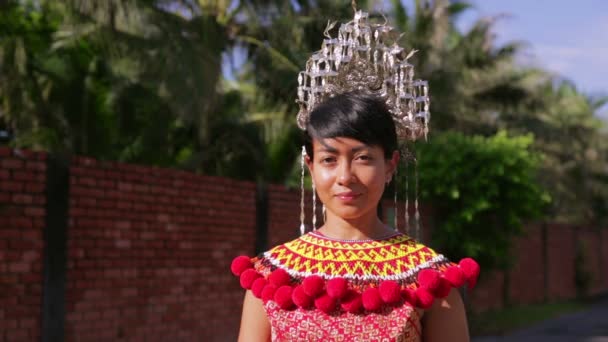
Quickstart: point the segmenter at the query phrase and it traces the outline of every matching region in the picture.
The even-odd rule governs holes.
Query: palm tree
[[[498,18],[480,18],[468,32],[461,33],[455,26],[455,18],[472,7],[469,3],[438,0],[433,1],[415,0],[415,13],[409,15],[400,0],[393,0],[393,15],[398,29],[405,33],[404,44],[411,49],[419,50],[413,59],[419,77],[429,80],[432,94],[432,125],[435,132],[454,130],[467,133],[493,134],[497,128],[496,120],[501,112],[526,100],[531,94],[530,83],[540,75],[533,70],[523,70],[516,67],[514,59],[522,44],[514,41],[501,46],[496,46],[491,29]]]
[[[605,175],[608,165],[605,124],[595,114],[608,101],[608,97],[591,97],[580,93],[572,83],[566,80],[550,79],[536,87],[537,93],[533,101],[525,103],[517,110],[503,114],[501,120],[504,125],[514,130],[531,132],[536,136],[535,147],[545,155],[540,182],[550,189],[553,199],[552,216],[561,221],[590,222],[606,221],[608,211],[608,180]]]

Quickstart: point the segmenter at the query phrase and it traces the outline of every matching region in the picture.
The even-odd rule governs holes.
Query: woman
[[[469,339],[463,302],[455,286],[460,286],[467,280],[474,282],[477,275],[473,262],[467,258],[458,267],[423,245],[385,225],[377,215],[377,207],[385,187],[394,175],[399,159],[395,126],[383,100],[363,93],[345,93],[332,98],[320,105],[311,113],[306,131],[306,163],[320,199],[326,209],[326,221],[320,228],[286,244],[278,246],[250,261],[242,257],[236,258],[232,269],[241,275],[241,284],[248,289],[245,297],[239,341],[298,340],[342,340],[465,341]]]
[[[473,287],[480,271],[477,263],[468,257],[455,264],[411,238],[385,225],[376,214],[385,187],[394,177],[399,161],[398,141],[414,140],[427,135],[429,115],[429,100],[426,82],[413,79],[413,66],[407,60],[413,53],[406,54],[396,43],[400,37],[387,26],[368,23],[368,14],[357,10],[353,20],[340,26],[337,39],[326,34],[335,24],[329,25],[320,51],[312,55],[298,79],[298,126],[305,131],[305,163],[313,180],[313,191],[324,205],[325,220],[322,226],[304,235],[303,214],[301,214],[302,237],[275,247],[256,257],[239,256],[232,262],[231,269],[246,290],[239,341],[465,341],[469,339],[463,303],[457,289],[465,284]]]

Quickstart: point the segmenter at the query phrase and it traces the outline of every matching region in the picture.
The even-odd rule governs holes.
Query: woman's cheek
[[[314,178],[316,190],[320,200],[324,202],[331,200],[331,192],[334,182],[335,177],[331,169],[323,168],[317,168],[314,173]]]

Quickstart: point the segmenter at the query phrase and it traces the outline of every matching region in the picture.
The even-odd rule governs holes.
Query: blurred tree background
[[[111,0],[103,1],[1,0],[0,5],[0,131],[8,132],[0,140],[14,147],[87,155],[95,158],[186,169],[202,173],[250,180],[291,184],[298,181],[300,134],[295,124],[295,79],[311,52],[320,48],[327,19],[345,21],[353,17],[350,1],[274,0]],[[412,6],[404,6],[401,1],[358,1],[359,7],[370,11],[379,22],[384,12],[392,24],[405,34],[403,42],[407,48],[420,50],[412,59],[419,77],[430,81],[433,118],[429,146],[445,144],[444,136],[456,131],[463,135],[503,141],[503,146],[520,146],[514,153],[535,155],[532,180],[536,206],[522,211],[522,220],[541,209],[555,221],[604,224],[608,217],[608,134],[605,124],[595,114],[608,98],[589,96],[578,91],[575,85],[538,68],[523,67],[514,62],[523,45],[516,41],[499,47],[493,39],[494,18],[480,18],[469,31],[460,32],[455,25],[457,17],[471,8],[467,2],[442,0],[412,0]],[[428,179],[431,185],[447,177],[440,175]],[[464,149],[458,163],[468,160]],[[428,191],[427,198],[439,200]],[[510,145],[505,132],[515,141]]]

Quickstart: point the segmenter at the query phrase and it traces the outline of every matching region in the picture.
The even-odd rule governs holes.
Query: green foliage
[[[466,136],[460,133],[447,133],[431,138],[430,142],[420,144],[417,148],[420,177],[421,199],[433,205],[436,223],[433,233],[434,243],[451,258],[457,260],[465,256],[475,257],[484,268],[505,268],[509,266],[510,255],[509,251],[513,237],[521,233],[523,221],[540,217],[545,206],[549,201],[549,197],[536,182],[535,177],[542,156],[530,149],[534,138],[530,135],[512,137],[501,131],[492,137]]]
[[[553,201],[550,209],[553,220],[567,222],[593,222],[600,225],[608,221],[608,177],[606,177],[606,168],[608,164],[608,136],[605,130],[606,124],[594,115],[608,100],[607,96],[590,97],[580,93],[572,83],[564,80],[557,81],[549,80],[536,85],[534,101],[520,105],[520,109],[503,113],[501,117],[501,125],[517,132],[532,132],[535,137],[534,148],[543,153],[545,157],[541,167],[543,176],[539,181],[550,191]]]
[[[324,1],[296,0],[292,1],[88,0],[0,0],[0,129],[6,129],[13,135],[12,146],[88,155],[96,158],[183,168],[207,174],[299,185],[299,132],[295,125],[295,80],[310,54],[320,48],[327,20],[345,21],[353,17],[350,2],[342,0]],[[405,6],[400,0],[385,1],[383,8],[391,24],[404,34],[401,45],[419,51],[409,60],[416,66],[416,77],[429,80],[432,93],[432,133],[453,131],[490,136],[502,128],[520,134],[534,133],[535,139],[530,148],[543,154],[541,184],[552,194],[551,218],[566,221],[608,222],[608,141],[606,125],[593,116],[608,98],[586,96],[567,81],[558,81],[545,71],[518,67],[514,59],[523,47],[518,41],[497,46],[493,32],[495,18],[479,18],[467,32],[458,31],[454,20],[472,7],[468,2],[441,0],[412,0],[414,6]],[[377,2],[358,1],[358,7],[369,11],[373,20],[383,22],[382,15],[373,9]],[[245,60],[228,75],[221,73],[232,56]],[[457,187],[450,196],[463,196],[463,190]],[[477,203],[481,211],[488,204]]]

